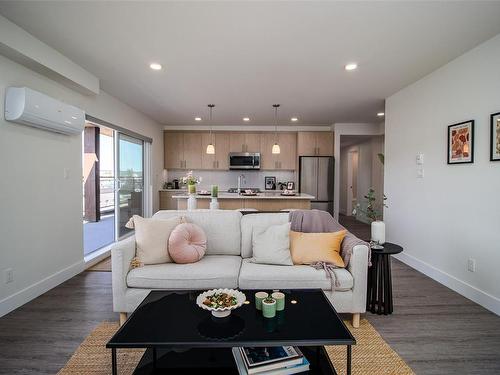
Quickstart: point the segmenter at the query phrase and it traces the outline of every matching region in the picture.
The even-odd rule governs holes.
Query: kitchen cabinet
[[[333,156],[333,132],[298,132],[297,139],[297,150],[298,156]]]
[[[261,169],[266,170],[296,170],[296,141],[297,143],[296,133],[278,133],[277,136],[278,142],[280,146],[280,154],[272,154],[272,148],[276,141],[276,137],[274,132],[266,132],[261,134]]]
[[[201,153],[202,139],[202,133],[188,133],[184,133],[183,141],[184,147],[183,151],[184,155],[184,168],[189,169],[201,169],[202,165]]]
[[[202,137],[202,133],[194,132],[164,132],[164,168],[169,169],[201,169],[202,165],[201,153]]]
[[[164,169],[180,169],[184,168],[184,159],[183,152],[184,148],[183,139],[183,133],[177,132],[164,132]]]
[[[180,191],[160,191],[159,194],[159,206],[160,210],[177,210],[177,199],[173,199],[172,196],[174,195],[178,195]]]
[[[211,170],[229,170],[228,159],[228,155],[230,147],[229,142],[229,133],[220,132],[216,133],[212,133],[210,137],[210,133],[202,133],[202,147],[201,154],[202,162],[201,168]],[[206,154],[206,146],[212,142],[214,143],[215,149],[215,154]]]
[[[283,170],[296,170],[297,152],[297,133],[278,133],[278,137],[280,148],[280,154],[277,155],[278,169]]]
[[[234,132],[230,132],[230,152],[260,152],[260,133]]]

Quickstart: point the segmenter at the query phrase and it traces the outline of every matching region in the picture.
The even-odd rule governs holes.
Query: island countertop
[[[313,196],[308,194],[298,193],[292,196],[288,195],[282,195],[278,192],[265,192],[257,193],[257,195],[251,196],[240,195],[236,193],[219,192],[217,199],[221,200],[230,199],[245,199],[251,200],[253,199],[260,200],[313,200],[316,198]],[[175,199],[186,199],[190,196],[187,194],[180,194],[178,195],[173,195],[172,198]],[[211,195],[201,195],[197,194],[194,196],[198,199],[211,199]]]

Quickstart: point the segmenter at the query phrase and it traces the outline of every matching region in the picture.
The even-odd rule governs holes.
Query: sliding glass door
[[[122,133],[117,132],[116,143],[116,162],[115,203],[115,212],[117,213],[116,224],[116,232],[118,239],[122,238],[132,230],[125,226],[129,219],[134,215],[138,215],[143,216],[144,208],[144,141]]]

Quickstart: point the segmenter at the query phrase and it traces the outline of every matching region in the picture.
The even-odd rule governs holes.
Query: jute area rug
[[[355,329],[346,321],[348,327],[356,338],[357,344],[353,346],[352,375],[405,375],[414,373],[396,352],[388,345],[367,320],[362,319],[359,328]],[[100,324],[82,343],[59,374],[64,375],[88,374],[92,375],[111,374],[111,350],[104,348],[107,342],[118,329],[118,324],[105,322]],[[119,349],[117,352],[118,374],[132,374],[143,353],[143,350]],[[331,346],[326,349],[340,375],[345,373],[346,346]]]

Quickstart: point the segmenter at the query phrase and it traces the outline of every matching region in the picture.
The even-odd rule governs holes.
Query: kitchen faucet
[[[245,179],[245,175],[243,174],[242,174],[238,176],[237,186],[237,190],[238,194],[241,194],[241,185],[246,183]]]

